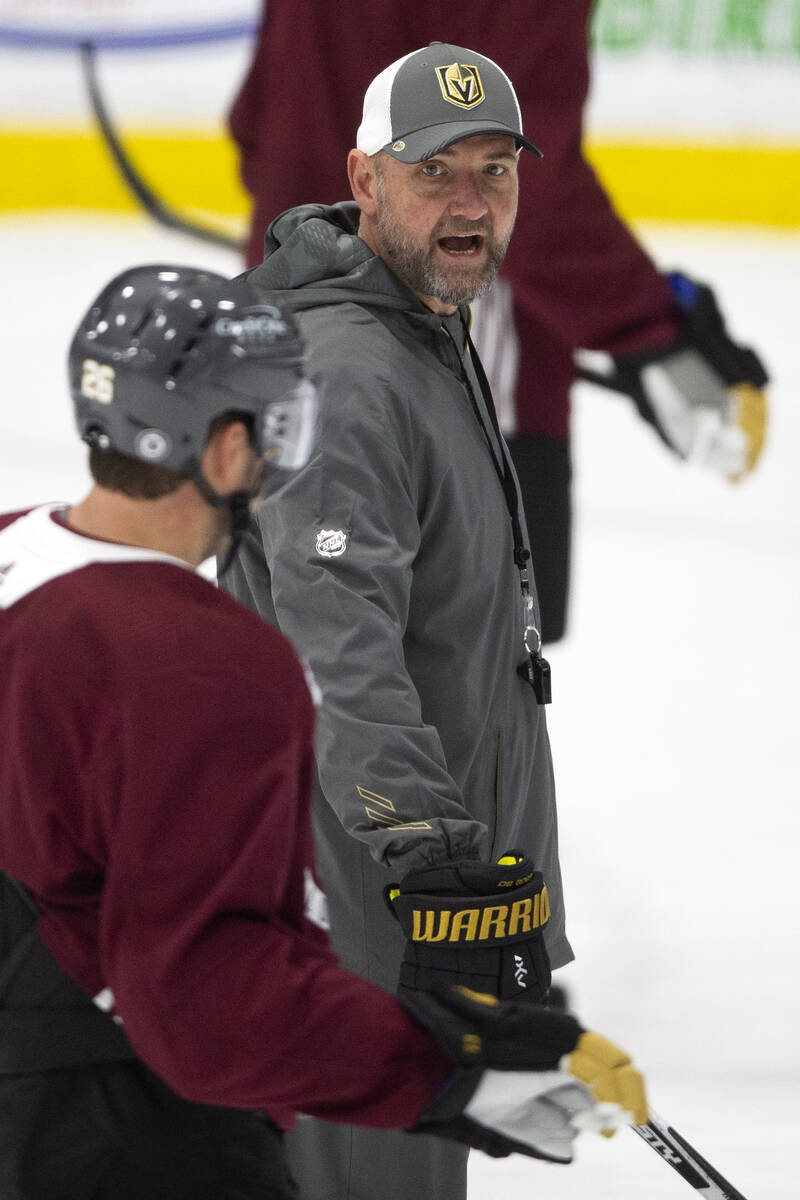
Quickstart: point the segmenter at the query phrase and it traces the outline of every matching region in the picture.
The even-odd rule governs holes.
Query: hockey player
[[[280,1133],[300,1112],[382,1128],[426,1129],[488,1149],[569,1161],[578,1127],[610,1128],[620,1119],[647,1119],[641,1080],[624,1053],[568,1016],[455,991],[411,1002],[413,1021],[392,996],[341,969],[326,940],[323,898],[315,882],[308,808],[314,715],[303,668],[284,638],[193,571],[202,560],[235,544],[267,469],[300,467],[309,456],[316,403],[293,320],[247,285],[182,267],[156,266],[129,269],[106,286],[81,323],[70,350],[70,380],[79,431],[89,445],[94,487],[77,505],[53,504],[0,517],[0,1032],[0,1194],[4,1200],[283,1200],[296,1195],[283,1156]]]
[[[346,9],[312,0],[269,0],[249,71],[230,114],[231,132],[240,149],[242,179],[254,202],[247,256],[250,266],[262,260],[264,234],[271,220],[290,206],[311,202],[335,203],[348,194],[344,165],[366,85],[383,65],[437,38],[476,48],[502,64],[515,85],[525,124],[545,154],[541,162],[522,164],[523,184],[514,239],[497,288],[476,306],[474,337],[490,379],[521,486],[546,642],[560,638],[565,627],[571,532],[570,389],[576,373],[572,354],[578,347],[605,352],[608,369],[601,380],[633,398],[638,410],[677,455],[697,457],[723,476],[738,478],[756,465],[764,436],[766,373],[756,356],[731,341],[709,290],[683,277],[663,277],[629,227],[618,216],[582,151],[583,110],[589,84],[587,29],[592,0],[557,3],[544,0],[472,0],[350,0]]]

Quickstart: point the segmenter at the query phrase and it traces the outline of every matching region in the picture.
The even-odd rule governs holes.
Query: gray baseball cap
[[[504,71],[490,59],[469,49],[442,42],[435,42],[395,61],[374,79],[365,93],[362,120],[356,139],[357,148],[370,156],[383,149],[401,162],[416,163],[432,157],[457,141],[478,134],[506,134],[514,137],[517,144],[542,157],[542,151],[522,134],[521,112],[513,86]]]

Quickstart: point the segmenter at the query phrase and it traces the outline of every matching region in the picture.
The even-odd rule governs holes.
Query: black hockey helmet
[[[244,278],[229,280],[220,275],[188,267],[156,264],[131,268],[116,276],[101,292],[78,327],[69,352],[70,383],[79,433],[86,442],[180,472],[197,481],[200,461],[213,419],[230,411],[245,413],[252,417],[254,444],[271,466],[293,469],[302,466],[310,455],[316,409],[315,389],[303,376],[303,346],[293,316],[263,299]]]

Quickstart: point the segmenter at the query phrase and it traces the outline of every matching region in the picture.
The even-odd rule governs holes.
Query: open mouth
[[[463,256],[478,256],[483,248],[484,240],[483,236],[479,234],[471,235],[450,235],[438,239],[438,244],[448,255]]]

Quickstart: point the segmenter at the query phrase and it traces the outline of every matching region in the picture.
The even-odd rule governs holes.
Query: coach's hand
[[[505,999],[513,997],[542,1003],[550,984],[550,968],[542,933],[550,914],[547,890],[541,875],[522,851],[506,853],[496,865],[472,860],[456,860],[410,872],[401,882],[386,889],[388,905],[399,921],[407,942],[399,977],[399,993],[440,990],[456,983]]]

